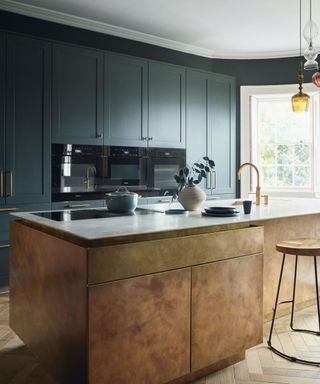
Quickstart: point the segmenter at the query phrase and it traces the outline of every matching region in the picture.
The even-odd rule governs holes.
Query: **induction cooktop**
[[[111,212],[106,209],[91,209],[75,210],[53,211],[41,212],[31,213],[34,215],[49,219],[55,221],[70,221],[91,219],[106,218],[118,217],[125,216],[132,216],[153,214],[157,212],[156,211],[144,209],[137,208],[134,212],[117,213]]]

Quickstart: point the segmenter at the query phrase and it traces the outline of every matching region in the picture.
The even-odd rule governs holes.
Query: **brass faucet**
[[[260,185],[260,176],[258,168],[253,164],[249,162],[245,162],[247,163],[243,163],[239,168],[237,172],[237,179],[240,180],[240,175],[241,169],[245,167],[246,166],[250,166],[254,168],[257,174],[257,178],[256,195],[256,205],[260,205],[261,190]]]
[[[92,174],[95,175],[96,175],[96,167],[93,165],[88,165],[86,169],[86,177],[85,182],[87,185],[87,189],[91,188],[90,187],[90,173],[92,170]]]

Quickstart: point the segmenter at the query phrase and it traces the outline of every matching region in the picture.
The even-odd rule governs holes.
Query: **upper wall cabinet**
[[[208,152],[216,163],[217,176],[215,192],[219,194],[235,194],[236,178],[236,138],[235,117],[236,113],[235,108],[236,104],[235,97],[235,79],[228,76],[214,74],[211,78],[209,90],[209,102],[210,104],[208,114],[209,129],[208,142]]]
[[[235,99],[235,87],[234,78],[227,76],[192,70],[187,70],[187,111],[186,115],[187,143],[187,163],[192,164],[206,155],[213,159],[216,164],[216,178],[204,180],[201,186],[209,194],[217,194],[234,196],[235,192]]]
[[[148,65],[146,61],[136,58],[121,55],[111,54],[105,54],[105,73],[104,79],[105,84],[104,115],[104,126],[105,138],[104,143],[110,145],[119,145],[146,146],[148,134],[147,129],[147,77]]]
[[[51,91],[51,45],[40,40],[8,35],[7,42],[6,107],[5,136],[5,167],[0,168],[4,172],[6,204],[35,203],[49,202],[51,193],[50,186],[50,113]],[[0,141],[3,149],[3,137]],[[0,161],[3,161],[1,150]]]
[[[98,51],[68,46],[54,45],[53,50],[53,89],[52,112],[52,142],[57,143],[94,144],[103,144],[103,53]]]
[[[5,35],[2,33],[0,33],[0,205],[5,204],[4,191],[4,183],[5,161],[5,140],[4,142],[5,136],[5,77],[6,79],[5,72]]]
[[[149,122],[148,120],[149,131],[148,136],[149,146],[160,147],[170,147],[181,148],[185,147],[185,68],[172,65],[153,62],[149,62]]]

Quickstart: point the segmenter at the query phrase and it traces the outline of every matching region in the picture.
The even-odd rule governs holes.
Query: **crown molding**
[[[265,59],[280,58],[298,56],[299,50],[290,51],[258,52],[225,52],[214,51],[194,45],[190,45],[173,40],[163,38],[156,36],[109,24],[56,11],[18,2],[13,0],[0,0],[0,10],[2,10],[40,19],[66,25],[84,29],[105,34],[154,45],[182,52],[209,58],[224,59],[237,59],[241,60],[250,59]]]
[[[211,58],[214,57],[214,53],[210,50],[195,46],[179,42],[132,30],[93,20],[72,15],[44,8],[18,2],[11,0],[1,0],[0,5],[0,9],[3,10],[19,14],[44,20],[97,32],[114,36],[128,39],[159,46],[183,52]]]

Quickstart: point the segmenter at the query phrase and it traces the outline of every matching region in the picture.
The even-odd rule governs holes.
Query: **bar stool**
[[[317,366],[320,366],[320,362],[306,360],[291,356],[284,353],[273,347],[271,342],[275,318],[278,305],[289,303],[291,303],[291,315],[290,326],[293,331],[299,332],[303,332],[315,335],[320,337],[320,317],[319,294],[317,267],[317,256],[320,256],[320,239],[302,238],[304,239],[298,239],[280,242],[276,245],[276,249],[283,254],[279,280],[273,314],[268,342],[267,342],[270,349],[277,354],[282,357],[293,362]],[[307,257],[310,256],[314,258],[315,285],[319,331],[317,331],[306,329],[295,328],[293,324],[296,288],[296,284],[298,261],[298,257]],[[279,302],[279,296],[286,256],[286,255],[295,255],[295,262],[293,286],[292,300],[288,300]]]

